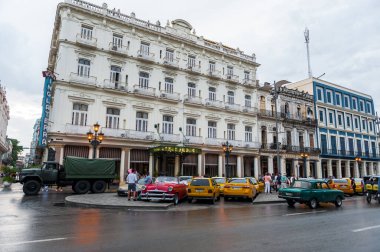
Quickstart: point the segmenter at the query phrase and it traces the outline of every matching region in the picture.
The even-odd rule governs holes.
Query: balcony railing
[[[97,39],[92,37],[82,36],[79,32],[76,36],[76,42],[86,46],[95,47],[97,47]]]
[[[276,117],[276,113],[275,112],[270,110],[265,110],[261,109],[258,111],[258,115],[262,117],[270,117],[274,118]],[[280,119],[281,114],[280,112],[277,112],[277,115]]]
[[[177,59],[172,58],[168,58],[164,57],[163,62],[163,64],[169,66],[177,68],[179,67],[179,60]]]
[[[146,140],[153,141],[155,138],[155,134],[156,133],[147,131],[147,132],[142,131],[130,130],[125,130],[125,133],[120,136],[122,137],[132,139]]]
[[[205,105],[209,107],[222,108],[224,108],[224,103],[222,101],[214,100],[206,99],[205,101]]]
[[[212,70],[208,69],[207,71],[207,75],[210,77],[215,78],[221,78],[221,72],[217,70]]]
[[[205,138],[205,144],[208,145],[218,146],[222,146],[223,143],[227,141],[225,139],[217,138]]]
[[[155,56],[154,53],[148,52],[144,52],[140,50],[138,50],[137,54],[138,58],[139,58],[150,61],[154,61]]]
[[[116,81],[112,81],[108,79],[105,79],[104,82],[103,86],[104,88],[116,90],[123,91],[127,92],[128,91],[128,87],[126,83],[124,82]]]
[[[242,108],[242,112],[249,113],[257,113],[257,108],[252,107],[248,107],[244,106]]]
[[[155,88],[148,87],[144,87],[139,85],[134,85],[133,87],[133,91],[135,94],[139,94],[147,96],[155,96]]]
[[[261,146],[260,142],[244,142],[243,145],[243,147],[250,148],[254,148],[259,149]]]
[[[197,104],[201,105],[202,103],[202,98],[197,96],[193,96],[185,95],[184,98],[184,102],[186,103]]]
[[[376,150],[375,152],[363,151],[365,152],[359,151],[346,150],[328,149],[322,149],[321,154],[322,155],[332,156],[343,157],[349,157],[353,159],[356,157],[367,158],[380,158],[380,155],[378,151]]]
[[[225,79],[229,81],[238,82],[239,80],[239,76],[231,74],[227,74],[226,76],[225,74]]]
[[[190,144],[203,144],[203,137],[195,136],[185,136],[185,143]]]
[[[66,124],[65,127],[65,133],[74,134],[81,134],[86,135],[86,134],[91,128],[91,126],[85,126],[69,124]]]
[[[243,141],[239,140],[224,140],[229,142],[228,143],[235,147],[244,147],[243,145]]]
[[[201,68],[197,65],[193,65],[187,64],[186,67],[186,69],[192,72],[199,73],[201,72]]]
[[[251,79],[243,79],[242,84],[244,85],[255,86],[256,85],[256,81]]]
[[[161,133],[160,136],[159,140],[165,142],[178,142],[176,143],[180,142],[181,138],[180,140],[180,135],[178,134],[167,134]]]
[[[236,111],[240,111],[241,106],[238,104],[225,103],[225,109]]]
[[[288,152],[298,153],[302,153],[319,154],[320,153],[320,149],[319,148],[309,147],[300,146],[290,145],[286,145],[282,144],[280,147],[281,150],[286,150]],[[275,145],[274,148],[275,150]]]
[[[121,45],[117,45],[112,42],[109,43],[109,48],[110,52],[116,53],[118,54],[127,55],[128,53],[129,48],[126,46]]]
[[[165,99],[174,100],[176,101],[180,100],[180,94],[178,93],[172,92],[172,93],[164,91],[165,90],[161,90],[160,93],[160,97]]]
[[[97,85],[97,78],[93,76],[78,75],[77,73],[70,73],[70,77],[69,81],[72,82],[88,85],[95,86]]]

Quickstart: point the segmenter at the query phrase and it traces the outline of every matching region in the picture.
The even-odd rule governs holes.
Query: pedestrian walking
[[[265,193],[270,193],[270,189],[271,177],[269,174],[270,173],[266,173],[265,177],[264,175],[265,189]]]
[[[356,194],[356,185],[354,177],[351,177],[351,186],[353,190],[354,194]]]
[[[281,177],[281,188],[286,188],[287,186],[288,183],[289,185],[289,181],[286,175],[286,173],[284,173]]]
[[[127,182],[128,186],[128,201],[130,201],[131,197],[132,192],[133,194],[133,200],[136,201],[137,197],[136,188],[136,184],[138,180],[137,178],[136,171],[137,170],[132,169],[132,172],[128,174],[126,182]]]

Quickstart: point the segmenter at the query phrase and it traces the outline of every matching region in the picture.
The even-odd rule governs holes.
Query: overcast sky
[[[257,76],[261,83],[277,81],[285,79],[293,82],[307,78],[307,67],[306,52],[303,34],[306,25],[310,31],[310,47],[312,71],[315,78],[326,72],[322,79],[372,95],[375,101],[375,109],[380,112],[380,86],[377,82],[380,72],[380,1],[374,0],[264,0],[196,0],[188,1],[172,0],[168,1],[144,0],[108,0],[108,7],[118,9],[127,14],[135,11],[137,18],[154,22],[158,20],[165,25],[167,20],[182,19],[187,21],[195,28],[197,35],[240,49],[249,55],[255,53],[260,65]],[[2,85],[6,86],[11,115],[7,133],[9,137],[19,139],[24,146],[29,146],[32,138],[34,121],[41,116],[41,104],[43,84],[41,73],[47,66],[51,37],[58,0],[14,0],[10,1],[0,0],[0,78]],[[100,5],[105,1],[94,0],[90,2]]]

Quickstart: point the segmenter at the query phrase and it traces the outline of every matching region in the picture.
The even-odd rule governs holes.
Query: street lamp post
[[[93,126],[94,134],[91,130],[91,128],[87,133],[87,138],[89,142],[93,147],[93,159],[97,158],[96,157],[96,150],[97,148],[104,139],[104,133],[100,132],[102,131],[99,132],[100,126],[97,122]]]
[[[309,155],[309,154],[305,152],[301,152],[300,155],[303,159],[303,173],[305,174],[303,174],[306,179],[307,177],[307,169],[306,165],[307,159]]]
[[[362,160],[360,156],[356,156],[355,159],[356,162],[358,162],[358,171],[359,175],[358,173],[360,179],[361,175],[360,168],[360,163]]]
[[[276,86],[276,82],[274,82],[274,87],[272,91],[269,93],[273,96],[273,100],[275,104],[275,125],[276,132],[275,130],[276,138],[276,154],[278,171],[282,176],[280,157],[279,140],[278,120],[277,101],[277,100],[280,93],[280,89],[277,87]]]
[[[222,144],[222,147],[225,154],[226,160],[226,177],[228,178],[230,174],[229,173],[229,156],[233,149],[233,145],[231,145],[227,140],[227,142]]]

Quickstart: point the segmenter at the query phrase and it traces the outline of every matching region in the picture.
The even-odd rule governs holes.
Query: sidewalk
[[[278,193],[276,192],[272,192],[271,194],[261,193],[257,196],[253,203],[254,204],[263,204],[280,203],[286,203],[286,200],[278,198]]]

